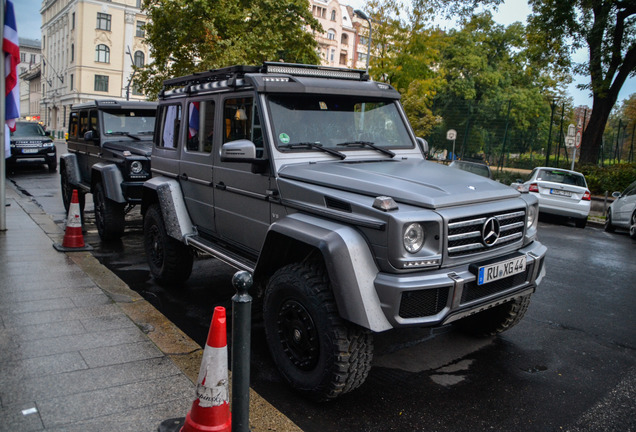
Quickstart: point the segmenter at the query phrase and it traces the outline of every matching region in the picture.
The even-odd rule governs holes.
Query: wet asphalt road
[[[636,243],[624,233],[608,234],[600,228],[589,226],[582,230],[558,221],[540,221],[540,240],[548,246],[547,275],[534,296],[525,318],[519,325],[499,337],[484,339],[469,338],[449,327],[434,330],[416,329],[392,331],[377,335],[374,362],[368,380],[360,389],[333,402],[318,404],[300,398],[282,382],[268,355],[263,329],[256,323],[252,332],[252,387],[305,431],[541,431],[636,430],[635,392],[636,374],[636,318],[633,312],[636,301]],[[136,209],[128,215],[126,234],[120,243],[101,244],[95,228],[91,197],[87,196],[85,240],[95,247],[94,255],[200,344],[204,344],[214,305],[231,306],[233,269],[213,259],[198,259],[190,281],[176,289],[166,290],[154,284],[149,274],[143,253],[141,219]],[[9,177],[23,192],[31,195],[56,222],[62,223],[65,216],[59,192],[59,175],[48,173],[44,167],[17,168]]]

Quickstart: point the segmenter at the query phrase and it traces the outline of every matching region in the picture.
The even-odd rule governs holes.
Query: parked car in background
[[[16,164],[20,162],[39,162],[47,165],[50,172],[55,172],[57,168],[57,159],[56,148],[53,140],[49,134],[36,122],[24,121],[16,121],[16,131],[11,132],[10,142],[11,156],[6,160],[9,165]]]
[[[591,195],[583,174],[573,171],[548,167],[536,167],[531,173],[526,181],[522,183],[514,183],[510,185],[521,192],[527,192],[537,197],[539,202],[539,212],[554,215],[572,218],[578,228],[582,228],[586,226],[591,204]]]
[[[475,162],[462,160],[453,160],[449,165],[449,167],[459,169],[492,179],[493,178],[491,170],[489,166],[484,163]]]
[[[625,228],[629,230],[629,234],[632,239],[636,239],[636,181],[633,181],[622,193],[618,192],[613,192],[612,196],[616,198],[614,202],[610,206],[607,211],[605,226],[605,231],[610,232],[614,232],[615,228]]]

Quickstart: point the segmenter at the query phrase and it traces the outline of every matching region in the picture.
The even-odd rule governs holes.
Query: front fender
[[[60,164],[64,169],[64,170],[68,183],[74,186],[78,186],[81,182],[81,175],[76,155],[71,153],[60,155]],[[62,172],[62,170],[59,171]]]
[[[94,187],[97,182],[101,182],[103,186],[106,198],[118,203],[126,203],[126,200],[123,194],[121,186],[123,179],[122,173],[116,165],[110,164],[98,163],[92,166],[91,183],[91,193]]]
[[[169,236],[182,241],[188,236],[196,234],[193,224],[189,216],[181,189],[177,180],[172,179],[159,176],[161,177],[154,177],[144,183],[144,187],[142,208],[144,213],[147,206],[147,197],[152,196],[158,203],[161,210],[164,221],[166,231]]]
[[[254,272],[255,279],[259,279],[261,275],[282,264],[277,262],[277,243],[281,242],[281,238],[292,239],[319,250],[324,260],[340,315],[343,318],[373,331],[378,332],[393,328],[382,311],[380,301],[374,287],[374,281],[379,271],[364,237],[352,227],[301,213],[295,213],[271,225]]]

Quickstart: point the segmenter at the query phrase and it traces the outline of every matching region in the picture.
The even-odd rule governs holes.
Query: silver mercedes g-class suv
[[[415,137],[399,101],[401,95],[388,84],[371,81],[363,71],[281,63],[266,63],[262,66],[234,66],[165,81],[160,95],[152,158],[153,178],[144,184],[142,202],[145,250],[152,275],[160,283],[177,285],[190,277],[194,253],[208,254],[254,275],[253,293],[261,307],[270,352],[281,374],[297,390],[317,400],[331,399],[361,386],[371,367],[374,333],[405,326],[433,327],[453,323],[475,335],[494,335],[512,327],[522,318],[544,273],[545,248],[537,239],[537,199],[488,179],[425,160],[426,142]]]

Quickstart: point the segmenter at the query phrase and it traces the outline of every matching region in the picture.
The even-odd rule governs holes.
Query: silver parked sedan
[[[613,232],[616,227],[629,229],[629,234],[632,239],[636,239],[636,181],[628,186],[622,193],[615,191],[612,195],[616,198],[607,211],[605,227],[605,231]]]
[[[511,186],[522,192],[527,192],[536,196],[539,202],[539,209],[540,213],[569,217],[573,219],[577,227],[582,228],[586,226],[591,204],[591,195],[583,174],[573,171],[563,169],[547,167],[536,167],[530,175],[528,180],[522,183],[513,183]]]

